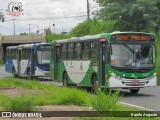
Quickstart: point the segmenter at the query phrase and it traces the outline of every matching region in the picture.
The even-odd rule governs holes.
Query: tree
[[[70,34],[72,34],[72,36],[76,36],[79,37],[87,35],[93,35],[102,33],[107,32],[111,32],[113,31],[114,23],[113,21],[99,21],[96,19],[91,19],[87,20],[82,23],[81,23],[78,25],[73,29],[72,30]]]
[[[104,20],[115,20],[115,27],[117,30],[126,31],[130,30],[137,31],[153,31],[158,34],[158,33],[160,29],[160,1],[158,0],[117,0],[97,0],[98,3],[100,3],[101,9],[98,15],[98,18]]]

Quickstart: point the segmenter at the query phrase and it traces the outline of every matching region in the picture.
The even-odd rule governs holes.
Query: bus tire
[[[64,72],[63,75],[63,86],[67,87],[68,85],[68,77],[67,72]]]
[[[27,79],[33,80],[32,79],[31,73],[29,67],[27,70]]]
[[[16,79],[17,76],[14,66],[12,69],[13,78],[14,76]]]
[[[135,94],[139,92],[139,89],[130,89],[131,94]]]
[[[92,86],[91,90],[93,91],[91,92],[97,92],[98,88],[98,79],[96,74],[93,74],[91,78]]]

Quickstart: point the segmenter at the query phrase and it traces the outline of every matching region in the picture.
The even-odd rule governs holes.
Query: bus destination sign
[[[148,36],[144,35],[130,35],[132,36],[124,35],[120,35],[119,38],[119,40],[131,40],[140,41],[144,41],[148,40]]]
[[[152,35],[140,34],[114,34],[116,35],[112,35],[111,40],[127,41],[153,41],[154,37]]]

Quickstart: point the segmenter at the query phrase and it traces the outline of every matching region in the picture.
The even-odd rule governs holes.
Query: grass
[[[33,102],[32,101],[32,97],[23,95],[21,96],[19,96],[14,98],[10,98],[8,102],[5,104],[4,105],[5,109],[9,111],[33,111],[34,109]]]
[[[158,42],[156,43],[157,47],[157,57],[156,61],[157,63],[156,67],[157,79],[157,84],[160,85],[160,42]]]
[[[88,93],[82,90],[79,90],[75,88],[71,88],[59,87],[51,85],[44,85],[36,81],[31,81],[19,79],[14,79],[16,78],[8,77],[10,78],[5,78],[2,80],[0,80],[0,87],[9,87],[13,86],[25,88],[35,90],[41,90],[44,92],[35,95],[33,96],[28,95],[24,95],[12,98],[3,96],[0,97],[0,101],[8,101],[7,103],[5,102],[3,103],[3,107],[7,110],[25,110],[24,108],[32,110],[33,107],[31,106],[45,105],[83,105],[84,107],[86,98],[89,94]],[[31,107],[24,107],[22,106],[29,106]],[[19,103],[20,104],[15,104],[15,103]]]
[[[111,93],[112,92],[106,93],[102,92],[99,88],[96,94],[92,94],[88,93],[85,91],[80,89],[74,88],[59,87],[51,85],[45,85],[40,83],[36,81],[32,81],[15,78],[9,77],[1,80],[0,81],[0,87],[9,87],[13,86],[20,87],[28,89],[36,90],[40,90],[44,92],[35,94],[34,96],[32,95],[28,95],[26,94],[15,97],[11,97],[1,94],[0,95],[0,108],[1,110],[12,111],[27,111],[42,110],[42,109],[37,107],[37,106],[44,105],[77,105],[82,106],[91,107],[95,110],[102,111],[140,111],[139,109],[122,105],[118,104],[118,101],[121,100],[122,96],[120,95],[118,91]],[[138,119],[144,120],[157,119],[152,117],[152,118],[124,117],[123,118],[117,117],[77,117],[79,118],[75,118],[75,120],[113,120],[111,119],[117,120],[121,119],[126,120],[140,120]]]
[[[126,106],[118,104],[118,101],[121,100],[122,96],[120,95],[118,91],[113,93],[109,92],[110,93],[105,93],[101,91],[101,89],[98,90],[96,94],[90,94],[83,90],[75,88],[57,87],[58,86],[48,85],[42,84],[36,81],[32,81],[15,78],[9,77],[1,80],[0,81],[0,87],[9,87],[13,86],[20,87],[28,89],[37,90],[39,90],[44,91],[33,95],[28,95],[26,94],[15,97],[11,97],[1,94],[0,95],[0,108],[1,110],[12,111],[27,111],[42,110],[36,106],[47,105],[77,105],[82,106],[91,107],[95,110],[102,111],[140,111],[139,109]],[[84,120],[82,119],[88,120],[92,119],[95,120],[99,119],[106,120],[119,119],[121,118],[114,117],[104,118],[106,117],[95,118],[90,117],[86,118],[76,118],[76,120]]]
[[[4,64],[3,60],[1,58],[0,60],[0,66],[3,66]]]
[[[107,94],[101,91],[103,90],[99,89],[98,89],[96,97],[94,94],[93,96],[89,98],[88,103],[92,107],[96,110],[101,111],[108,111],[113,110],[111,111],[117,110],[118,106],[117,104],[119,100],[120,101],[122,97],[121,95],[120,97],[120,93],[121,92],[117,91],[113,93],[110,91]]]

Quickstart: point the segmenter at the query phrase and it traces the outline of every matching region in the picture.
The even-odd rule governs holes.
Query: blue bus
[[[23,77],[31,78],[36,77],[49,77],[50,75],[50,52],[51,44],[45,43],[39,43],[35,44],[25,44],[17,46],[11,46],[6,48],[6,52],[5,69],[6,71],[13,74],[14,77],[18,77],[16,76]]]

